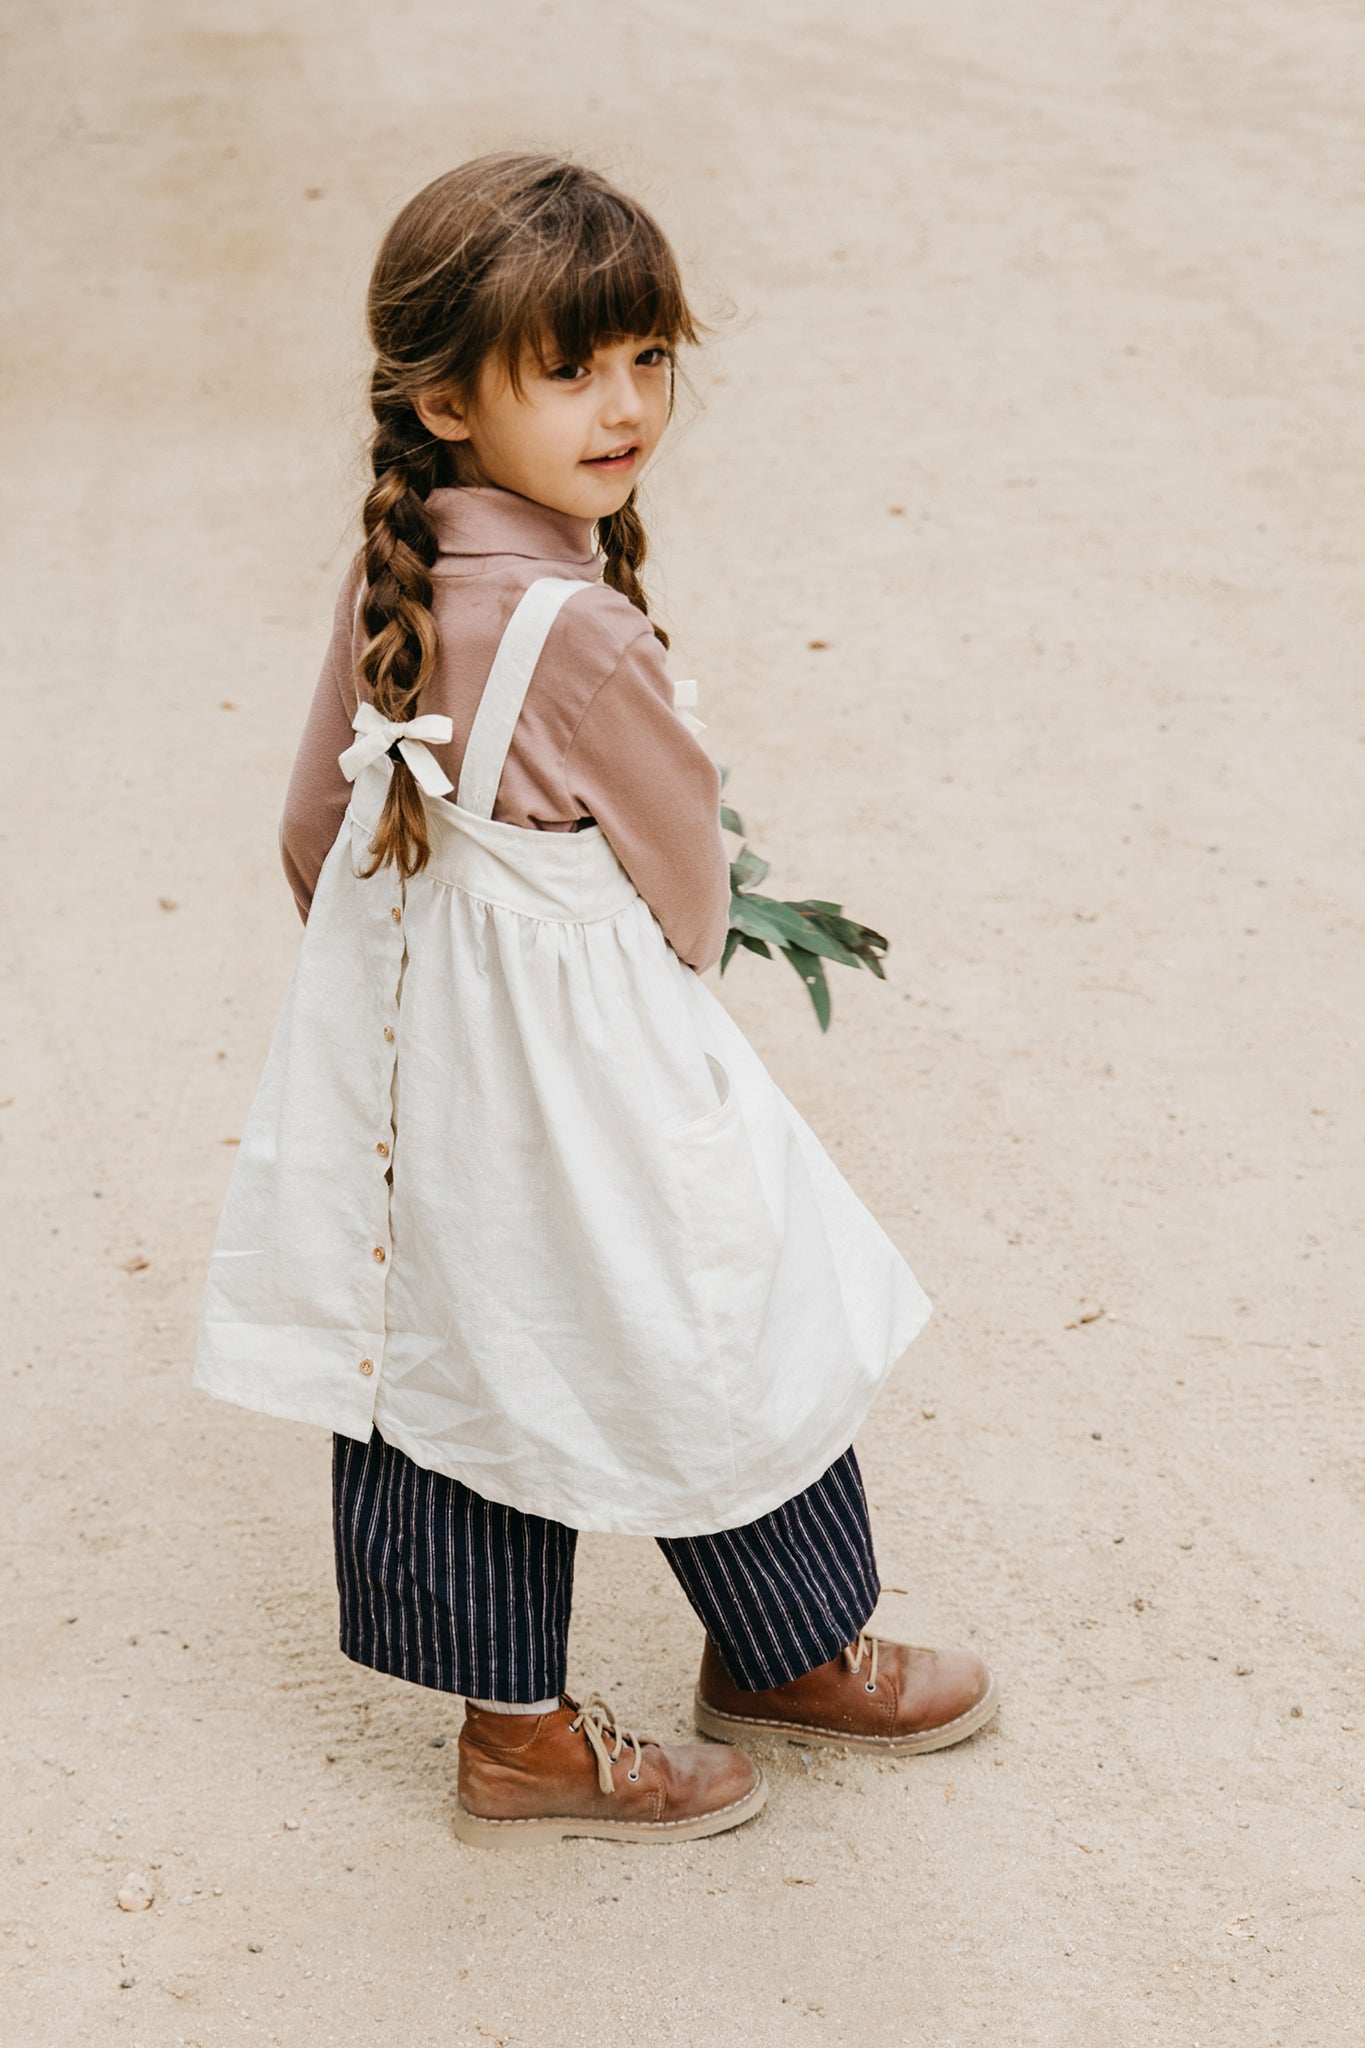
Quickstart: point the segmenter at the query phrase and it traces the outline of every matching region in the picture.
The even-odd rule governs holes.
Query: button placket
[[[390,903],[385,935],[379,949],[387,975],[386,1008],[396,1021],[406,948],[403,920],[407,885],[400,879],[395,886],[398,900]],[[372,1267],[380,1269],[376,1275],[378,1295],[376,1327],[385,1329],[385,1291],[391,1241],[391,1171],[382,1175],[384,1205],[381,1228],[376,1230],[368,1251]],[[382,1039],[389,1056],[383,1064],[385,1088],[391,1106],[396,1059],[396,1030],[393,1022],[382,1023]],[[386,1162],[391,1153],[391,1137],[375,1139],[376,1158]],[[359,1361],[359,1372],[368,1379],[376,1373],[376,1361],[367,1358]]]

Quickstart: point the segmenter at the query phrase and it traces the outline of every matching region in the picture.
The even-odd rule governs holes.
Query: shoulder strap
[[[456,800],[460,807],[480,817],[491,818],[505,760],[530,681],[551,627],[563,603],[577,591],[592,586],[581,580],[540,578],[527,588],[514,610],[499,642],[464,752]]]

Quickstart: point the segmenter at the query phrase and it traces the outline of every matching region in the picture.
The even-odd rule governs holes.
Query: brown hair
[[[430,434],[415,409],[415,395],[438,388],[468,394],[485,359],[499,357],[516,391],[525,354],[551,344],[569,361],[581,361],[603,342],[639,335],[662,336],[670,349],[699,338],[671,246],[648,212],[593,170],[550,156],[498,154],[471,160],[428,184],[399,212],[381,244],[367,295],[368,327],[377,355],[369,389],[376,424],[371,452],[374,480],[363,507],[364,644],[357,663],[381,715],[399,722],[413,715],[438,651],[430,573],[438,546],[425,500],[434,487],[461,481],[453,445]],[[372,849],[371,874],[391,858],[405,879],[425,867],[430,851],[422,794],[410,771],[395,752],[392,778]],[[620,510],[597,523],[606,581],[649,615],[639,576],[648,546],[633,493]]]

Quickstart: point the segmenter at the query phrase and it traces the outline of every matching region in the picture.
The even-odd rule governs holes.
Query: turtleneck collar
[[[558,511],[498,486],[442,486],[431,491],[425,502],[436,529],[440,553],[454,555],[506,554],[587,566],[598,562],[593,540],[593,520]]]

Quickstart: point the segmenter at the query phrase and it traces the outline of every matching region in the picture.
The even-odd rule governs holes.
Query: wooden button
[[[391,918],[395,924],[401,923],[402,913],[400,908],[395,906],[391,910]]]
[[[389,1147],[387,1143],[380,1141],[376,1145],[376,1152],[382,1158],[388,1157],[389,1153]]]
[[[373,1361],[368,1358],[364,1358],[359,1363],[359,1371],[363,1376],[368,1376],[372,1375],[374,1368]]]
[[[393,1043],[395,1034],[390,1026],[383,1026],[383,1036],[386,1042]]]
[[[381,1246],[375,1246],[372,1255],[376,1263],[384,1263],[387,1256],[385,1249]]]

